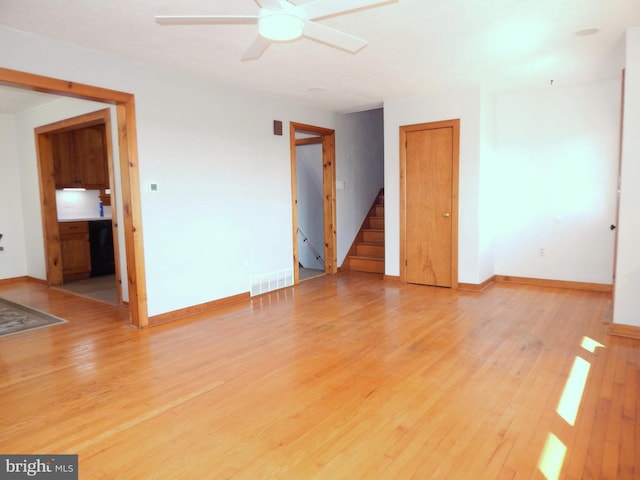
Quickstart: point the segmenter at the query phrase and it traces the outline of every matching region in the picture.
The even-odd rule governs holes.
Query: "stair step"
[[[384,243],[384,229],[362,229],[363,237],[363,241],[370,243]]]
[[[374,273],[384,273],[384,258],[380,258],[357,255],[349,257],[349,266],[350,270]]]
[[[372,243],[358,242],[356,245],[356,255],[361,256],[367,256],[371,257],[384,258],[384,253],[385,251],[384,244],[378,243]]]
[[[384,217],[368,217],[369,223],[369,227],[375,229],[384,229]]]
[[[384,205],[380,205],[376,204],[372,210],[372,212],[371,213],[377,217],[384,217]]]
[[[355,271],[384,274],[385,270],[384,205],[384,190],[380,190],[379,194],[374,201],[368,215],[360,229],[356,240],[349,251],[354,253],[348,256],[348,269]]]

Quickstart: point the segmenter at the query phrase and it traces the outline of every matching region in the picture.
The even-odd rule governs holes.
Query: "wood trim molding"
[[[149,318],[149,325],[152,326],[174,321],[180,319],[203,313],[247,300],[251,298],[250,292],[243,293],[209,302],[180,309],[162,314],[156,315]]]
[[[617,189],[616,192],[615,215],[615,227],[619,226],[620,210],[620,199],[622,176],[621,177],[622,167],[623,151],[624,129],[625,88],[626,82],[626,71],[623,67],[621,74],[620,108],[619,119],[618,154],[616,185]],[[614,229],[614,240],[613,244],[614,248],[613,255],[613,272],[612,276],[614,284],[615,284],[617,272],[618,248],[618,244],[619,228]]]
[[[121,174],[124,230],[128,288],[132,324],[140,329],[149,325],[145,269],[144,262],[144,246],[142,230],[142,221],[139,170],[139,161],[137,153],[137,136],[135,106],[133,96],[127,102],[119,103],[116,107],[117,114],[120,167]]]
[[[464,283],[458,283],[458,290],[469,291],[473,291],[480,292],[493,285],[496,281],[495,275],[478,284]]]
[[[325,273],[334,274],[337,272],[337,225],[336,202],[336,179],[335,156],[335,131],[331,130],[330,134],[323,135],[322,140],[323,175],[324,223],[324,251]]]
[[[0,85],[111,104],[116,106],[121,170],[121,188],[123,200],[125,246],[127,262],[127,276],[129,289],[130,321],[134,327],[141,328],[148,326],[147,292],[144,265],[144,246],[142,234],[142,219],[140,201],[136,122],[135,111],[135,98],[133,94],[103,88],[4,68],[0,68]]]
[[[322,142],[322,137],[310,137],[312,138],[296,139],[295,141],[295,145],[297,146],[304,145],[317,144],[321,144]]]
[[[8,278],[0,279],[0,285],[6,285],[23,281],[29,281],[31,277],[25,276],[22,276],[18,277],[12,277]]]
[[[610,335],[623,337],[636,339],[640,339],[640,327],[636,326],[626,325],[613,323],[609,325],[608,332]]]
[[[494,275],[479,284],[465,283],[459,283],[458,290],[480,292],[492,286],[497,283],[504,283],[528,285],[542,287],[575,289],[582,290],[605,293],[613,293],[613,285],[583,282],[579,282],[522,277],[502,275]]]
[[[401,282],[401,280],[400,276],[390,275],[384,274],[382,279],[386,281]]]
[[[14,283],[27,282],[35,283],[40,285],[47,286],[47,282],[44,280],[29,276],[21,276],[17,277],[12,277],[8,278],[0,279],[0,285],[6,285]]]
[[[500,275],[495,275],[494,277],[496,282],[501,283],[507,283],[520,284],[544,287],[561,288],[565,288],[583,290],[606,293],[613,293],[613,286],[608,284],[602,284],[583,282],[568,281],[558,280],[542,279],[523,277]]]
[[[26,279],[30,282],[45,286],[47,286],[47,282],[44,280],[29,276],[27,276]]]
[[[36,134],[60,133],[86,127],[104,124],[105,126],[110,116],[110,112],[109,108],[106,108],[58,121],[37,127],[34,129]]]
[[[132,97],[132,94],[59,79],[4,68],[0,68],[0,84],[13,87],[18,86],[21,88],[33,91],[56,94],[65,96],[94,101],[115,104],[126,102]]]

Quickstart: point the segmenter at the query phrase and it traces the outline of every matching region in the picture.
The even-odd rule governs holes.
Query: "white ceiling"
[[[0,113],[13,114],[36,107],[45,103],[55,100],[57,97],[50,95],[7,87],[0,86]]]
[[[247,88],[265,94],[286,97],[335,111],[354,111],[380,105],[386,99],[425,95],[443,88],[462,88],[481,85],[492,88],[513,88],[574,83],[619,77],[624,33],[629,26],[640,26],[640,4],[638,0],[397,0],[381,6],[319,20],[324,24],[368,40],[369,45],[354,55],[305,38],[290,43],[274,44],[256,61],[241,62],[240,57],[257,36],[256,25],[194,26],[161,26],[155,23],[153,15],[194,14],[229,14],[256,15],[259,7],[254,0],[0,0],[0,25],[145,62],[183,70],[221,82]],[[597,34],[585,36],[575,33],[590,28],[600,29]],[[6,94],[0,94],[0,104],[8,102]],[[297,0],[291,3],[306,3],[310,0]]]

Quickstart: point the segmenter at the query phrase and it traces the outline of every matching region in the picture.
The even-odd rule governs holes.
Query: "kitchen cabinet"
[[[91,267],[91,255],[88,221],[74,221],[72,222],[58,222],[60,239],[63,274],[63,280],[66,281],[82,279],[90,277]]]
[[[107,158],[105,134],[105,125],[97,125],[58,133],[51,135],[56,188],[74,187],[101,190],[109,188],[108,162]]]

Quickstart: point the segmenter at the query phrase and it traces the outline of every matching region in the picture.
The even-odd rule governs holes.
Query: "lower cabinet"
[[[61,222],[58,224],[60,237],[63,273],[63,281],[68,281],[81,279],[89,277],[91,272],[91,256],[89,230],[87,221],[80,221],[78,222]]]

